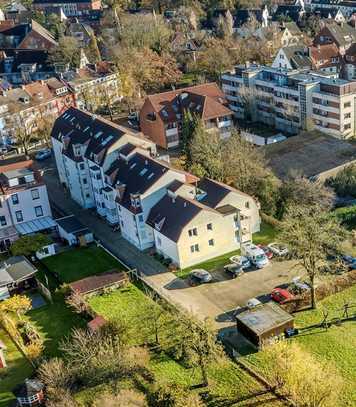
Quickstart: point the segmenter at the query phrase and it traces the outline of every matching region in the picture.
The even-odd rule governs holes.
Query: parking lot
[[[252,269],[246,270],[243,275],[235,279],[222,270],[212,272],[213,278],[213,282],[194,287],[190,287],[187,281],[177,279],[165,287],[176,301],[184,304],[187,309],[196,314],[202,319],[207,317],[212,319],[217,328],[224,327],[233,323],[232,313],[237,307],[244,306],[249,299],[255,297],[263,302],[270,301],[269,294],[273,288],[289,283],[293,277],[300,276],[305,276],[305,272],[301,266],[294,260],[281,261],[273,260],[269,265],[262,269],[258,270]]]

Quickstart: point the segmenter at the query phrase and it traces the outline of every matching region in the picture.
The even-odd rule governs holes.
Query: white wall
[[[62,153],[63,145],[61,142],[56,139],[52,137],[51,140],[52,140],[52,144],[56,165],[60,181],[62,183],[68,184],[68,182],[67,178],[63,161],[63,157]]]

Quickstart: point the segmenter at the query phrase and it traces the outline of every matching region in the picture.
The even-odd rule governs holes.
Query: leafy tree
[[[296,177],[288,180],[282,183],[280,190],[280,201],[278,207],[278,218],[282,219],[286,210],[289,205],[298,205],[300,202],[304,205],[318,205],[327,210],[331,208],[335,197],[333,191],[329,188],[325,187],[322,182],[315,182],[303,177]]]
[[[51,133],[54,123],[55,119],[53,116],[49,115],[44,115],[42,114],[40,118],[36,121],[37,130],[36,134],[36,138],[40,140],[45,143],[49,148],[51,144]]]
[[[328,255],[335,254],[340,243],[344,240],[346,233],[337,219],[332,217],[318,205],[304,205],[301,203],[298,205],[293,205],[289,206],[281,226],[281,240],[287,243],[292,251],[300,261],[307,273],[311,287],[311,304],[312,308],[316,308],[315,280],[325,266]]]
[[[190,161],[187,161],[188,168],[196,175],[200,177],[206,176],[219,181],[224,181],[225,176],[224,171],[224,167],[220,136],[218,132],[213,130],[209,131],[205,129],[204,124],[200,118],[196,123],[196,126],[193,133],[192,139],[189,145],[189,155]]]
[[[339,171],[337,175],[328,179],[326,184],[332,187],[335,191],[337,195],[344,196],[351,196],[356,198],[356,164],[352,164]]]
[[[95,34],[92,33],[90,36],[90,40],[88,46],[86,50],[86,54],[89,60],[90,61],[94,63],[101,61],[101,56],[97,41]]]
[[[27,296],[23,295],[15,295],[5,300],[0,303],[0,312],[3,313],[5,312],[16,313],[17,317],[21,320],[23,315],[28,311],[30,310],[32,306],[32,302],[31,301]]]
[[[195,129],[197,125],[197,118],[193,116],[190,110],[188,110],[183,113],[182,130],[180,138],[180,146],[182,154],[187,156],[187,160],[190,161],[191,159],[189,156],[189,145],[192,139]]]
[[[20,255],[29,256],[33,254],[37,251],[51,243],[51,239],[46,235],[39,233],[32,235],[24,235],[15,241],[11,246],[11,251],[13,255]]]
[[[173,351],[178,358],[183,358],[191,367],[199,368],[201,373],[203,384],[205,386],[209,385],[208,370],[209,366],[224,361],[224,355],[221,345],[217,343],[216,336],[208,320],[201,322],[196,320],[191,316],[176,315],[178,319],[175,333],[177,341],[173,347]]]
[[[79,66],[80,56],[80,47],[78,41],[74,37],[66,36],[61,36],[58,42],[58,46],[50,50],[49,56],[49,60],[53,63],[69,64],[72,68]]]
[[[277,389],[290,398],[297,406],[312,407],[332,407],[337,405],[341,395],[343,386],[343,381],[339,374],[329,364],[320,362],[294,342],[279,342],[279,343],[268,347],[263,353],[269,381],[277,387]]]

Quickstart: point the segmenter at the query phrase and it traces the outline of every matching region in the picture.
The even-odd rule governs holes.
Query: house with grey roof
[[[169,187],[166,195],[151,209],[146,222],[151,227],[154,237],[154,242],[157,252],[169,259],[176,265],[181,268],[189,267],[220,255],[240,248],[241,243],[252,242],[253,233],[260,231],[259,204],[250,196],[229,186],[210,179],[202,179],[194,185],[175,182]]]

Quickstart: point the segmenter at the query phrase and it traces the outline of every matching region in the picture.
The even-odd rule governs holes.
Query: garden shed
[[[86,295],[93,294],[106,289],[111,288],[115,288],[120,286],[124,284],[128,281],[127,275],[123,272],[119,272],[115,270],[111,270],[107,272],[99,275],[92,276],[70,283],[70,287],[72,291],[79,293],[77,294]]]
[[[294,328],[294,318],[275,303],[270,302],[268,303],[259,305],[251,309],[248,309],[236,315],[237,331],[245,337],[256,346],[260,348],[276,339],[279,335],[283,334],[288,329]]]
[[[58,230],[60,237],[66,241],[70,245],[78,245],[83,246],[94,241],[93,233],[86,227],[73,215],[69,215],[62,218],[56,219],[56,222],[58,226]]]

